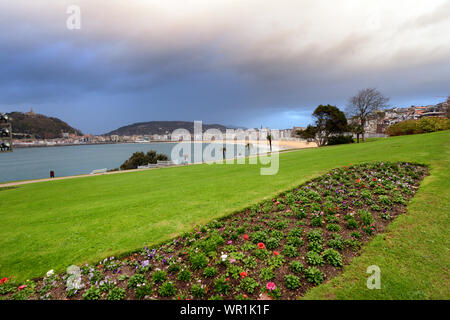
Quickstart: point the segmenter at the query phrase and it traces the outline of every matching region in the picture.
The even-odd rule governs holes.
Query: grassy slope
[[[341,276],[309,293],[308,298],[425,298],[448,297],[449,240],[447,235],[449,212],[449,179],[448,168],[450,131],[437,133],[384,139],[364,144],[337,146],[315,149],[308,149],[282,154],[279,173],[274,176],[259,176],[259,167],[254,165],[203,165],[39,183],[0,192],[0,216],[2,223],[0,266],[0,276],[15,276],[20,279],[41,275],[51,268],[61,270],[73,263],[95,262],[104,257],[118,254],[162,241],[191,228],[195,224],[203,223],[295,186],[334,167],[372,160],[415,161],[431,164],[432,172],[411,204],[409,214],[401,217],[393,223],[386,238],[379,236],[365,250],[364,254]],[[365,267],[377,263],[382,269],[382,290],[365,290]]]

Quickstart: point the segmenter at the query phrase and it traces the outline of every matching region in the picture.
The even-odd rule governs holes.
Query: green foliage
[[[280,240],[276,238],[272,237],[270,238],[266,241],[266,247],[270,250],[272,250],[276,248],[280,245]]]
[[[125,298],[126,294],[125,290],[121,288],[117,287],[113,287],[109,292],[106,297],[107,300],[122,300]]]
[[[196,298],[203,298],[206,294],[206,289],[202,286],[197,284],[193,284],[191,287],[191,294]]]
[[[275,276],[274,272],[272,267],[265,267],[267,268],[262,268],[260,272],[260,279],[266,281],[268,281],[274,278]]]
[[[204,273],[203,273],[205,277],[209,277],[207,278],[214,277],[217,273],[217,268],[210,266],[212,267],[207,267],[204,269]]]
[[[120,167],[121,170],[125,170],[136,169],[140,166],[150,164],[156,164],[158,160],[164,161],[168,161],[168,157],[164,154],[157,154],[155,150],[151,150],[144,154],[144,152],[137,152],[133,153],[131,157],[123,163]]]
[[[201,269],[202,269],[207,266],[208,262],[208,258],[207,257],[204,253],[200,252],[196,253],[192,253],[190,256],[190,261],[194,270]]]
[[[101,291],[100,289],[95,286],[91,286],[82,296],[84,300],[96,300],[100,299]]]
[[[299,255],[299,253],[296,247],[291,245],[285,245],[282,252],[283,252],[284,255],[288,257],[295,257]]]
[[[289,268],[291,271],[298,274],[303,272],[304,271],[304,267],[302,263],[299,261],[295,260],[290,263]]]
[[[305,279],[309,282],[313,284],[318,285],[322,283],[324,281],[325,277],[324,275],[318,268],[314,267],[310,267],[305,270],[304,275]]]
[[[337,224],[333,223],[329,223],[328,225],[327,223],[326,229],[329,231],[335,232],[339,232],[341,229],[341,227]]]
[[[301,285],[301,283],[300,278],[294,275],[286,275],[285,278],[285,284],[287,288],[293,290],[298,289]]]
[[[323,257],[318,253],[314,251],[308,251],[306,255],[306,262],[311,265],[323,265],[324,263]]]
[[[128,288],[136,288],[138,284],[141,284],[145,282],[146,281],[144,275],[140,274],[135,274],[135,275],[129,278],[128,283]]]
[[[156,270],[152,275],[152,279],[154,283],[160,283],[164,282],[167,278],[167,273],[165,271],[161,270]]]
[[[219,293],[226,295],[229,291],[231,288],[231,287],[227,279],[223,276],[214,281],[214,287],[216,292]]]
[[[250,277],[246,277],[242,279],[238,287],[239,289],[244,291],[245,292],[250,294],[254,292],[256,288],[260,286],[260,284],[254,279]]]
[[[160,287],[158,291],[159,294],[163,297],[168,297],[172,296],[176,294],[176,289],[173,283],[174,282],[166,281]]]
[[[191,280],[191,277],[192,273],[188,270],[185,269],[185,270],[180,271],[179,275],[178,273],[178,278],[177,278],[178,280],[187,282]]]
[[[145,283],[140,284],[139,283],[135,289],[135,294],[138,299],[142,299],[146,296],[150,295],[152,292],[152,287],[147,282],[143,282]]]
[[[341,256],[340,253],[333,249],[328,249],[323,252],[323,256],[326,261],[331,265],[335,267],[340,267],[343,265],[343,261]]]

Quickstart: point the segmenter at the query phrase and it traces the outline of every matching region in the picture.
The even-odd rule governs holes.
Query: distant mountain
[[[135,123],[130,125],[124,126],[105,134],[106,135],[118,135],[122,136],[143,135],[151,135],[156,134],[163,135],[168,133],[172,133],[174,130],[182,128],[183,129],[187,129],[192,135],[194,126],[193,122],[179,121],[151,121],[149,122],[145,122]],[[226,132],[226,127],[222,125],[218,124],[202,124],[203,131],[213,128],[218,129],[222,132]]]
[[[26,113],[16,112],[6,113],[9,117],[12,127],[13,137],[21,138],[21,135],[30,135],[36,138],[46,139],[61,138],[63,132],[68,133],[74,133],[78,135],[83,135],[82,132],[72,127],[65,122],[55,117],[50,117],[40,114],[35,114],[32,110]]]

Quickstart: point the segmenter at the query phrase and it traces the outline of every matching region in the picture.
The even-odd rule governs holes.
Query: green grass
[[[449,298],[449,237],[447,232],[449,223],[449,151],[450,131],[436,133],[381,139],[367,143],[302,150],[280,154],[280,171],[275,176],[261,176],[257,165],[200,165],[36,183],[0,192],[0,217],[2,222],[0,266],[0,276],[14,276],[19,280],[40,276],[50,269],[61,271],[70,265],[97,261],[108,256],[129,252],[147,245],[156,244],[191,229],[194,225],[204,223],[296,186],[335,167],[369,161],[414,161],[431,165],[431,176],[425,179],[421,188],[409,206],[409,212],[392,223],[387,234],[378,236],[364,250],[363,254],[347,267],[342,275],[308,293],[307,298]],[[365,286],[367,265],[377,264],[382,269],[382,290],[368,290]]]

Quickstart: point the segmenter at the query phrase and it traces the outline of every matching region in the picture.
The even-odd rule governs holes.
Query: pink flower
[[[228,244],[232,244],[232,240],[230,240],[226,243]]]
[[[27,287],[27,285],[22,285],[18,287],[18,289],[19,291]]]
[[[266,288],[270,291],[272,291],[276,289],[276,286],[274,282],[268,282],[266,286]]]

